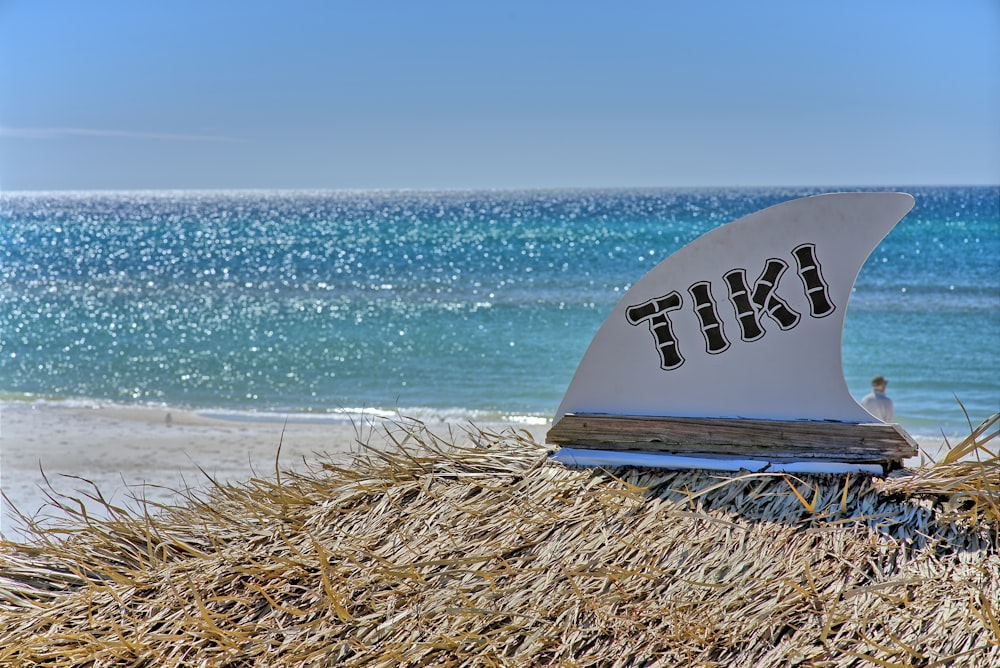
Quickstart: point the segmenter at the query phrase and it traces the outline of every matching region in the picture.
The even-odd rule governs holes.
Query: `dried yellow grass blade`
[[[816,503],[819,496],[819,490],[818,486],[814,486],[813,500],[809,503],[805,498],[792,483],[786,477],[785,479],[790,489],[808,513],[813,514],[816,512]]]
[[[70,499],[54,497],[76,513],[61,526],[37,526],[34,545],[0,543],[0,665],[104,666],[111,665],[425,666],[791,666],[1000,665],[1000,628],[995,601],[1000,600],[1000,516],[996,512],[1000,465],[982,445],[997,424],[976,433],[978,459],[947,457],[934,466],[904,471],[884,480],[855,475],[716,474],[702,471],[574,470],[548,461],[549,450],[517,431],[436,435],[422,423],[401,418],[375,428],[351,465],[321,461],[309,472],[275,471],[273,479],[254,478],[243,485],[214,485],[171,506],[147,505],[137,517],[113,511],[109,520],[90,518]]]
[[[986,448],[986,445],[1000,434],[1000,430],[996,430],[992,433],[988,433],[1000,420],[1000,412],[985,420],[973,430],[968,436],[955,446],[949,449],[942,460],[941,464],[952,464],[973,455],[984,453],[991,458],[996,458],[997,453]]]

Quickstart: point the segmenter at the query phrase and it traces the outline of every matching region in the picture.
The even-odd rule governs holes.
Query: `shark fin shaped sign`
[[[579,416],[588,416],[590,426],[600,431],[598,416],[715,420],[728,420],[734,426],[796,422],[866,424],[878,422],[851,397],[841,369],[842,332],[850,294],[863,264],[882,239],[910,210],[915,202],[908,193],[860,192],[817,195],[780,203],[714,229],[664,259],[628,290],[595,335],[571,382],[554,419],[548,440],[568,447],[580,438]],[[630,450],[640,449],[633,436],[624,436]],[[653,442],[663,443],[662,434],[645,435]],[[594,442],[615,440],[605,433]]]

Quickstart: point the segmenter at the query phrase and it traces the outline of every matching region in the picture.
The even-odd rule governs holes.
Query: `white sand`
[[[280,442],[279,466],[283,470],[305,468],[307,462],[330,456],[349,462],[349,453],[360,450],[358,428],[362,428],[361,441],[377,446],[383,443],[377,432],[372,438],[372,427],[382,422],[371,415],[353,423],[346,419],[305,421],[300,419],[260,421],[221,419],[184,411],[143,408],[75,408],[19,403],[0,404],[0,488],[16,509],[35,518],[46,503],[46,476],[54,491],[75,497],[95,490],[85,480],[95,483],[109,503],[134,507],[133,495],[157,502],[170,502],[176,489],[207,487],[206,474],[220,482],[244,482],[253,477],[273,477]],[[7,539],[23,539],[15,513],[4,501],[0,531]],[[550,425],[483,423],[476,426],[497,430],[512,426],[529,431],[541,443]],[[429,428],[444,436],[450,427],[460,433],[469,423],[428,422]],[[924,450],[938,457],[941,443],[921,443]],[[87,505],[96,515],[102,515],[99,503]],[[905,461],[906,466],[919,466],[920,457]],[[53,513],[50,505],[41,515]]]
[[[94,482],[110,503],[128,506],[133,495],[159,502],[171,501],[175,489],[206,487],[206,474],[221,482],[242,482],[254,477],[273,477],[280,442],[280,469],[304,469],[306,462],[330,455],[348,461],[350,452],[359,450],[357,428],[363,427],[362,441],[376,445],[382,442],[378,437],[370,438],[373,417],[352,424],[349,420],[281,420],[257,421],[220,419],[178,410],[137,408],[67,408],[47,405],[13,403],[0,405],[0,487],[14,507],[33,518],[46,503],[46,477],[54,490],[75,497],[94,488],[82,479]],[[12,508],[4,501],[0,531],[7,539],[22,539]],[[529,429],[541,442],[549,425],[515,426]],[[447,434],[448,423],[427,423],[438,434]],[[476,425],[496,429],[508,426],[500,423],[485,423]],[[87,504],[99,516],[100,504]],[[461,431],[468,423],[450,425]]]

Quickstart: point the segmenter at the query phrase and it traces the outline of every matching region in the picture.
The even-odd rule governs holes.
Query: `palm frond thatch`
[[[976,462],[975,478],[951,461],[881,482],[862,475],[715,474],[702,471],[574,470],[548,461],[549,450],[522,432],[469,430],[463,437],[436,435],[419,422],[402,419],[384,424],[384,440],[347,465],[325,460],[310,470],[189,493],[183,503],[138,513],[111,512],[108,519],[77,518],[58,526],[36,526],[33,545],[0,544],[0,665],[93,666],[427,666],[563,665],[570,666],[1000,665],[1000,565],[996,509],[1000,467],[996,455]]]

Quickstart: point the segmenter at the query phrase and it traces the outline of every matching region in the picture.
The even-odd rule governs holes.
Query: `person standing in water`
[[[875,417],[885,422],[889,423],[894,422],[894,408],[893,401],[884,393],[888,382],[882,375],[877,375],[871,380],[872,391],[861,400],[861,406]]]

